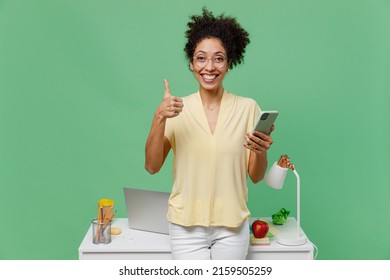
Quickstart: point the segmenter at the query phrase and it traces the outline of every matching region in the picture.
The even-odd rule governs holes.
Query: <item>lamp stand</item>
[[[280,244],[290,246],[296,246],[303,245],[307,243],[307,237],[303,234],[301,234],[300,225],[300,179],[299,175],[295,169],[296,168],[292,169],[297,179],[297,221],[296,230],[294,233],[280,234],[276,236],[276,241]]]

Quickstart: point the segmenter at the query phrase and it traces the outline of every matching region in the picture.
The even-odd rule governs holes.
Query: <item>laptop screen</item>
[[[168,201],[170,193],[124,187],[124,193],[128,218],[129,227],[132,229],[141,230],[165,234],[169,234],[169,223],[167,219]]]

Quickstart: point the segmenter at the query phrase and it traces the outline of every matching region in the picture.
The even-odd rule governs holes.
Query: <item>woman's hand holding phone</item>
[[[245,137],[246,144],[245,142],[244,147],[256,153],[262,153],[268,150],[271,146],[273,142],[273,138],[269,134],[274,130],[274,126],[273,124],[268,135],[262,132],[256,131],[256,130],[251,133],[249,132],[246,133],[244,139]]]
[[[262,153],[270,148],[273,142],[273,138],[270,135],[275,128],[274,123],[278,115],[278,111],[265,111],[261,113],[258,121],[255,125],[251,133],[249,132],[246,133],[245,138],[246,143],[243,145],[248,149],[256,153]]]

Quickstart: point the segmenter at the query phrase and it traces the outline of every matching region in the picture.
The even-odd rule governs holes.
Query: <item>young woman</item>
[[[150,133],[146,143],[146,156],[145,167],[149,173],[154,174],[160,170],[170,150],[174,151],[173,176],[173,186],[169,201],[169,208],[167,217],[170,222],[170,233],[172,254],[175,259],[246,259],[249,241],[249,231],[248,218],[250,214],[246,204],[247,200],[247,176],[255,183],[263,179],[267,166],[267,152],[273,141],[271,136],[258,132],[250,133],[260,113],[260,108],[253,99],[237,96],[225,90],[223,82],[228,71],[243,61],[246,46],[250,41],[247,33],[234,18],[221,15],[216,17],[204,7],[202,15],[191,17],[186,34],[187,42],[184,49],[188,58],[190,68],[199,84],[199,88],[197,92],[182,98],[171,95],[168,81],[164,80],[164,98],[155,113]]]

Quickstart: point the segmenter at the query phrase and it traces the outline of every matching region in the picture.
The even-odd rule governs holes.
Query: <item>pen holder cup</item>
[[[104,222],[99,222],[98,219],[93,219],[92,222],[92,233],[93,243],[96,244],[107,244],[111,242],[111,223],[110,221]]]

